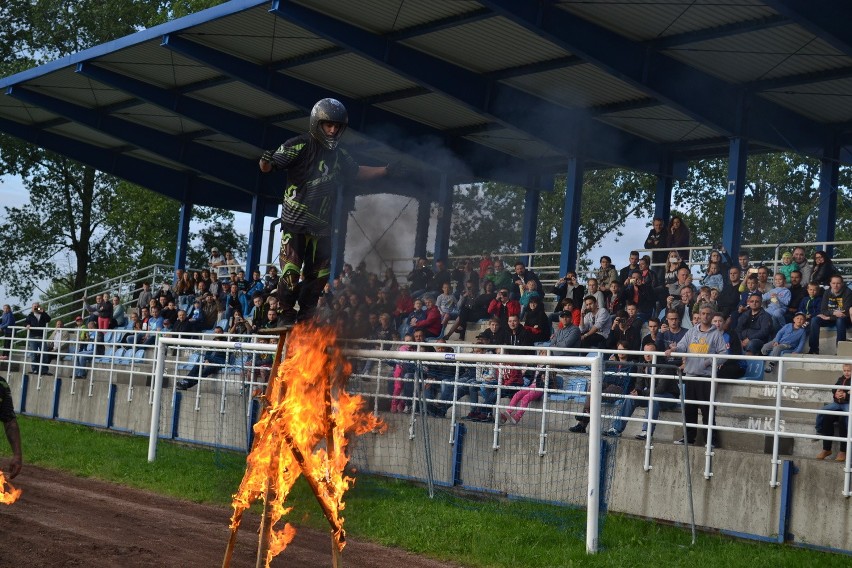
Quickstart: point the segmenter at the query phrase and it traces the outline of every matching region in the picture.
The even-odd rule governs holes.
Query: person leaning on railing
[[[816,420],[816,432],[824,436],[833,436],[835,422],[838,426],[838,436],[842,438],[847,436],[848,422],[847,416],[818,414]],[[849,412],[849,391],[842,389],[832,389],[833,402],[824,406],[821,410],[830,411]],[[849,386],[852,379],[852,364],[844,364],[842,368],[843,373],[836,382],[836,386]],[[823,439],[823,449],[817,454],[816,459],[823,460],[832,455],[832,441]],[[846,453],[843,449],[844,442],[840,442],[839,451],[835,461],[845,461]]]
[[[12,330],[11,328],[14,324],[14,316],[9,304],[4,304],[2,310],[2,315],[0,315],[0,341],[2,341],[2,345],[0,345],[0,360],[8,360],[8,355],[5,354],[10,352],[11,344]]]

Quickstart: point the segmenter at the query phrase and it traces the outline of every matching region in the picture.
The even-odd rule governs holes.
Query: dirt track
[[[76,477],[32,466],[27,466],[15,482],[24,493],[19,501],[10,506],[0,506],[0,532],[3,542],[0,552],[0,568],[84,566],[90,568],[212,567],[221,566],[228,535],[229,509],[194,504],[104,482]],[[343,554],[343,565],[347,568],[409,567],[414,568],[447,568],[451,565],[415,556],[402,551],[349,539]],[[329,534],[300,528],[295,539],[274,562],[272,566],[326,567],[331,565]],[[258,515],[246,515],[231,565],[235,567],[253,567]]]

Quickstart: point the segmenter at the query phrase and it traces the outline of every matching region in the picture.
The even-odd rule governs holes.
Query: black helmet
[[[325,98],[317,102],[311,111],[309,133],[326,148],[331,150],[335,149],[340,139],[348,124],[348,114],[344,105],[338,100],[331,98]],[[331,122],[339,124],[340,127],[334,135],[330,136],[326,135],[321,126],[321,122]]]

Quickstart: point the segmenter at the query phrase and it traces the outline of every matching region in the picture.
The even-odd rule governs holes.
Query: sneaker
[[[835,459],[835,461],[840,462],[845,462],[846,458],[846,452],[845,452],[840,451],[837,455]]]
[[[184,391],[194,387],[197,383],[197,380],[187,379],[181,379],[176,385],[176,390]]]
[[[821,460],[823,460],[831,455],[831,450],[822,450],[817,454],[816,459]]]
[[[515,425],[518,423],[517,419],[514,417],[512,413],[508,412],[505,413],[509,423]]]
[[[767,364],[766,366],[765,364],[764,372],[767,373],[771,373],[773,369],[772,366]]]
[[[640,433],[635,435],[634,437],[635,439],[644,441],[647,439],[647,435],[646,432],[642,432]]]
[[[569,431],[575,433],[585,433],[586,431],[586,425],[583,423],[579,422],[574,426],[569,428]]]
[[[604,432],[604,435],[610,437],[619,437],[621,436],[621,432],[620,432],[614,428],[610,428]]]
[[[682,438],[673,442],[676,445],[683,445],[688,444],[686,445],[691,445],[693,442],[688,441]]]

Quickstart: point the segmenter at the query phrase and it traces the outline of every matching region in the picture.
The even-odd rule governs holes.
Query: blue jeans
[[[832,411],[836,411],[849,412],[849,403],[844,403],[842,404],[840,403],[833,402],[823,406],[821,410]],[[815,427],[817,432],[820,433],[822,432],[825,416],[819,413],[816,418],[816,422]],[[844,423],[846,421],[844,418]]]
[[[620,433],[625,430],[627,422],[621,418],[629,418],[633,413],[637,406],[648,407],[649,401],[626,398],[623,401],[622,408],[618,418],[613,422],[613,428]],[[661,398],[676,399],[675,395],[668,393],[655,393],[652,411],[652,420],[657,420],[662,409],[671,410],[677,406],[677,402],[660,401],[655,399]],[[645,432],[647,427],[647,423],[643,423],[641,431]],[[655,425],[652,423],[652,435],[654,430]],[[647,396],[647,392],[642,395]]]
[[[811,319],[809,338],[809,347],[811,352],[818,353],[819,349],[819,340],[821,327],[827,327],[836,326],[836,341],[845,341],[848,322],[846,318],[837,318],[836,322],[832,322],[828,320],[824,320],[816,316]]]

